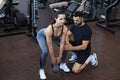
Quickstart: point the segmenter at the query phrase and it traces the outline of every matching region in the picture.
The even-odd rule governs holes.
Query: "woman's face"
[[[57,24],[61,26],[65,23],[66,19],[66,15],[64,14],[59,14],[57,18],[55,19]]]

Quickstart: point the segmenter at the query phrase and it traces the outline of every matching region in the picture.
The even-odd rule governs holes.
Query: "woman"
[[[52,64],[58,64],[60,63],[60,69],[61,69],[66,72],[69,72],[70,70],[67,66],[65,62],[66,56],[66,54],[64,54],[63,49],[64,47],[65,37],[68,29],[67,28],[64,24],[66,20],[66,16],[64,11],[59,11],[55,13],[55,22],[51,24],[46,28],[41,29],[38,33],[37,36],[37,40],[41,49],[42,53],[41,52],[40,63],[40,69],[39,71],[40,79],[46,79],[46,76],[44,70],[44,65],[45,65],[48,53],[48,51],[49,51],[51,59]],[[55,57],[55,51],[54,53],[53,43],[57,44],[60,48],[60,49],[58,57]],[[61,63],[59,62],[61,61]]]

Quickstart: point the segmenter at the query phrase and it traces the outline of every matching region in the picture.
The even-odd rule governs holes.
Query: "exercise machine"
[[[35,39],[36,39],[37,31],[36,32],[37,28],[37,25],[38,13],[37,0],[28,0],[28,27],[29,25],[28,30],[28,35]]]
[[[67,7],[67,11],[69,14],[69,18],[71,19],[75,11],[80,11],[84,13],[85,13],[85,21],[94,21],[98,20],[97,15],[97,1],[95,0],[79,0],[79,3],[78,0],[77,1],[75,0],[76,1],[72,3]]]
[[[84,8],[83,12],[85,13],[85,20],[88,21],[97,21],[98,20],[97,15],[97,0],[86,0],[85,5],[84,3]]]
[[[97,15],[97,0],[73,0],[75,1],[71,1],[67,7],[63,7],[64,11],[65,10],[67,14],[67,24],[73,24],[73,22],[72,18],[75,11],[80,11],[84,13],[85,13],[85,21],[93,21],[98,20]],[[62,9],[61,7],[60,9]]]
[[[18,10],[15,6],[19,4],[18,2],[13,2],[13,0],[0,0],[0,37],[12,35],[18,34],[25,33],[25,29],[26,31],[25,27],[22,26],[25,26],[27,25],[27,17]]]
[[[118,10],[118,6],[120,5],[120,1],[118,0],[103,0],[102,3],[102,8],[101,12],[102,10],[101,15],[99,22],[98,20],[96,24],[101,27],[108,31],[113,32],[111,33],[115,33],[116,32],[112,30],[111,27],[116,26],[120,26],[120,22],[119,24],[120,18],[117,18]],[[118,25],[117,23],[118,21]]]

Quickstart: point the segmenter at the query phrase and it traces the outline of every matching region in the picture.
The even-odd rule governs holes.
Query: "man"
[[[78,11],[76,11],[73,16],[74,24],[71,28],[67,33],[66,40],[66,44],[64,49],[67,50],[71,50],[74,55],[72,55],[72,59],[69,60],[74,61],[76,58],[76,60],[72,68],[72,70],[74,73],[78,73],[85,68],[87,64],[91,61],[92,63],[92,65],[97,66],[98,62],[97,59],[97,55],[95,53],[91,55],[91,44],[90,44],[91,42],[92,32],[90,28],[84,21],[84,14],[82,12]],[[70,36],[72,36],[73,34],[74,41],[70,42],[72,41],[69,41]]]

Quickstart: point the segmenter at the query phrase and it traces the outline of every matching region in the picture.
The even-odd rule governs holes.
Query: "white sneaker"
[[[69,63],[74,63],[76,61],[77,57],[76,53],[72,52],[72,55],[70,59],[69,58]]]
[[[92,55],[90,55],[85,62],[87,65],[90,61],[91,62]]]
[[[40,69],[39,72],[40,79],[46,79],[46,75],[45,74],[44,69]]]
[[[67,66],[66,63],[61,63],[60,65],[60,69],[61,69],[65,72],[70,72],[70,70]]]
[[[93,53],[92,57],[91,55],[91,62],[93,66],[97,66],[98,65],[98,61],[96,53]]]

